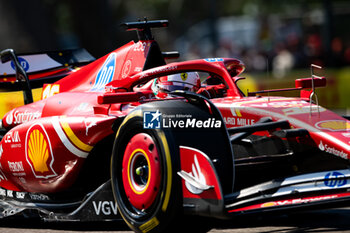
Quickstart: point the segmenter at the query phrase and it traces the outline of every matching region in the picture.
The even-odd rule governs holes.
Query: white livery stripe
[[[82,158],[86,158],[88,155],[88,153],[80,150],[73,145],[67,137],[62,129],[60,124],[59,119],[57,116],[53,116],[55,117],[52,117],[52,124],[55,130],[61,141],[68,150],[75,155]]]

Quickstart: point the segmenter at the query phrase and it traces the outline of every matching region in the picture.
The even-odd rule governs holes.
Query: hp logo
[[[334,171],[326,174],[324,184],[329,187],[341,187],[347,184],[347,180],[344,174],[343,174],[339,172]]]

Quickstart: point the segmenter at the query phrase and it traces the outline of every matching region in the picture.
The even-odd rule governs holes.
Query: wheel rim
[[[138,210],[144,211],[148,208],[152,206],[157,196],[161,182],[161,168],[158,150],[152,137],[145,133],[138,133],[131,138],[128,143],[125,150],[122,163],[123,164],[122,177],[124,189],[128,200],[132,206]]]

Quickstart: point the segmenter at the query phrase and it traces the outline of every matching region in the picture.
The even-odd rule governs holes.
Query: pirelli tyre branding
[[[143,126],[145,129],[176,128],[204,128],[220,128],[222,125],[222,121],[214,118],[200,119],[194,117],[190,114],[163,114],[158,110],[154,111],[143,111]]]

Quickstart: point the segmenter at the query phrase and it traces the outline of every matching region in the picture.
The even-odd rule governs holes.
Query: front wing
[[[178,174],[182,177],[183,181],[184,205],[185,212],[196,215],[201,215],[210,217],[223,218],[233,217],[237,215],[270,211],[277,211],[296,208],[317,207],[322,207],[326,205],[331,207],[338,203],[350,201],[350,169],[324,171],[293,176],[274,180],[247,188],[226,195],[222,195],[222,190],[217,179],[217,173],[209,158],[204,153],[193,150],[193,156],[186,155],[181,157],[181,170]],[[192,157],[196,157],[194,163]],[[184,165],[187,163],[191,165]]]

